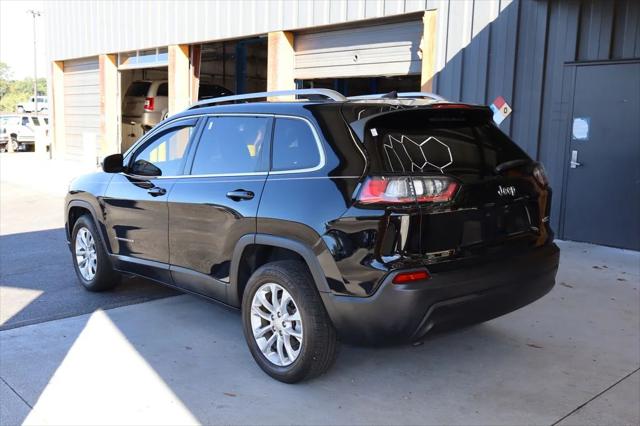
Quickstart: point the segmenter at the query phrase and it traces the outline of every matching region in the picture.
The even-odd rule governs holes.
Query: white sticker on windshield
[[[378,132],[377,132],[376,128],[371,128],[371,133],[373,137],[378,136]]]

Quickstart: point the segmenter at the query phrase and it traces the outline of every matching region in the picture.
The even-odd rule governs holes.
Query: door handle
[[[235,201],[246,200],[250,200],[254,197],[254,193],[250,191],[239,189],[241,190],[236,190],[227,192],[226,197],[227,197]]]
[[[155,187],[148,189],[148,191],[147,191],[150,195],[154,197],[161,196],[165,195],[167,191],[166,190],[166,189],[159,187]]]
[[[571,155],[570,168],[576,169],[575,168],[582,166],[582,164],[576,160],[578,160],[578,151],[573,149]]]

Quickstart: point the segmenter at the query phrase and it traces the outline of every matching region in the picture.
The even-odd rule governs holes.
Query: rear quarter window
[[[308,123],[302,119],[277,118],[275,124],[272,153],[272,170],[277,171],[296,170],[312,168],[318,166],[320,162],[320,154],[318,145],[315,136]]]

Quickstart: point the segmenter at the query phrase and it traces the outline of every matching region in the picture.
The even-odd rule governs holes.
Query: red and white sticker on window
[[[511,107],[507,104],[505,100],[502,96],[498,96],[493,102],[490,107],[493,112],[493,119],[496,124],[499,125],[510,115],[512,111]]]

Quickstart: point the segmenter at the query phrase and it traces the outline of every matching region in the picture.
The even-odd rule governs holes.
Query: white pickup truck
[[[16,113],[31,113],[36,112],[36,106],[35,97],[31,97],[28,101],[23,103],[17,104],[16,109]],[[48,112],[48,96],[37,96],[37,112],[41,112],[46,113]]]
[[[26,150],[35,148],[36,135],[40,133],[48,133],[48,117],[39,117],[33,116],[7,115],[5,116],[0,116],[0,152],[7,152],[10,147],[12,151]]]

